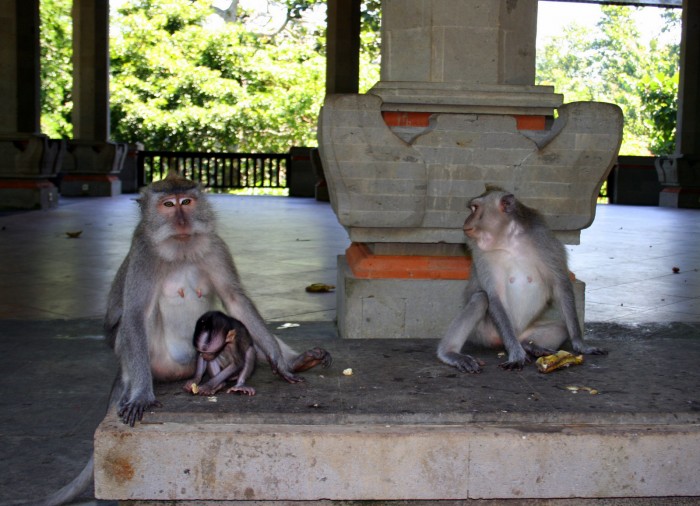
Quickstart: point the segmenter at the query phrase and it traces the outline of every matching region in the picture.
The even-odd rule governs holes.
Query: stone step
[[[532,365],[519,372],[505,372],[496,366],[501,360],[492,350],[474,353],[488,364],[480,375],[460,374],[435,359],[435,340],[328,340],[323,343],[336,358],[331,368],[308,371],[305,384],[288,385],[272,375],[267,366],[260,366],[249,382],[259,393],[254,397],[225,394],[210,398],[185,394],[178,385],[158,385],[157,394],[163,404],[133,428],[123,425],[112,411],[95,434],[95,496],[102,499],[157,501],[264,500],[400,500],[700,496],[700,432],[697,390],[700,378],[692,359],[700,354],[700,340],[687,335],[680,326],[674,339],[621,339],[629,329],[614,326],[597,329],[595,343],[611,350],[608,356],[586,357],[585,364],[547,374],[538,373]],[[310,339],[287,339],[300,350],[312,344]],[[596,395],[567,388],[575,385],[597,389]],[[342,373],[352,367],[352,376]]]

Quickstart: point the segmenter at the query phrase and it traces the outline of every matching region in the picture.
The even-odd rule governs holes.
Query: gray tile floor
[[[0,214],[0,319],[58,319],[99,317],[103,314],[109,285],[128,248],[138,212],[134,194],[113,198],[62,199],[58,210]],[[598,206],[596,218],[592,226],[582,232],[580,245],[568,247],[571,270],[586,283],[586,320],[631,323],[700,321],[700,211],[630,206]],[[328,204],[309,199],[212,195],[212,199],[218,215],[220,234],[230,245],[246,288],[267,320],[328,321],[335,317],[335,294],[306,294],[304,286],[316,282],[336,284],[336,256],[347,248],[349,241]],[[67,232],[83,231],[78,239],[68,238]]]
[[[92,451],[92,432],[103,417],[107,392],[115,373],[115,359],[100,338],[100,324],[110,283],[128,248],[138,212],[134,194],[110,198],[62,199],[57,210],[0,214],[0,360],[4,376],[0,406],[0,501],[40,497],[74,478]],[[700,314],[700,211],[647,207],[599,206],[593,226],[582,232],[581,245],[568,247],[573,272],[587,283],[586,322],[614,322],[607,331],[606,324],[593,324],[593,337],[612,336],[605,344],[611,349],[610,367],[591,371],[606,371],[606,382],[619,382],[608,402],[630,401],[631,405],[669,409],[668,417],[694,417],[697,391],[695,342]],[[267,320],[278,323],[301,322],[299,334],[323,346],[322,339],[334,338],[335,294],[307,294],[303,288],[312,282],[336,283],[336,258],[350,243],[328,204],[306,199],[263,197],[235,197],[211,196],[218,214],[220,234],[230,245],[247,289]],[[629,329],[615,324],[650,324],[632,328],[633,337],[652,335],[661,347],[672,342],[670,351],[649,352],[651,345],[642,339],[636,347],[617,343],[628,339]],[[432,346],[424,346],[422,367],[436,368],[436,377],[455,376],[434,359]],[[330,340],[338,368],[343,369],[343,357],[357,344]],[[259,401],[277,402],[280,395],[294,395],[273,378],[276,395],[260,396]],[[642,381],[635,380],[640,363],[636,356],[648,361]],[[490,396],[494,393],[482,387],[468,391]],[[519,385],[520,374],[501,377]],[[68,238],[67,232],[83,231],[78,239]],[[87,501],[94,497],[89,489],[80,500]],[[382,355],[369,349],[367,360]],[[465,388],[477,380],[463,377]],[[477,378],[487,383],[490,376],[486,373]],[[667,322],[687,322],[664,327]],[[462,381],[450,387],[461,388]],[[669,407],[670,397],[677,401]]]

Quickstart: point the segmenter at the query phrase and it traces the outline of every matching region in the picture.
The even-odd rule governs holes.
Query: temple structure
[[[527,205],[539,209],[564,243],[578,244],[579,231],[592,223],[599,189],[616,160],[622,136],[622,113],[616,105],[590,102],[562,104],[562,97],[549,86],[535,86],[535,51],[537,0],[473,0],[454,2],[426,2],[419,0],[384,0],[383,8],[381,80],[366,94],[331,94],[326,97],[319,124],[319,147],[334,211],[354,242],[338,263],[338,322],[341,336],[354,338],[391,337],[439,337],[461,306],[470,263],[461,226],[467,214],[466,203],[492,185],[511,191]],[[576,282],[581,320],[584,284]]]

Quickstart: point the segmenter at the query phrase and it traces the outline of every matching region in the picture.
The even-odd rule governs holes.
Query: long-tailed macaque
[[[268,360],[274,372],[290,383],[303,381],[296,373],[321,364],[327,367],[331,362],[331,355],[318,347],[299,355],[270,333],[258,311],[243,289],[230,251],[215,229],[214,211],[205,195],[195,182],[171,172],[166,178],[143,189],[138,201],[142,217],[133,234],[130,249],[115,277],[108,298],[104,327],[108,342],[114,349],[119,361],[119,372],[110,395],[110,406],[117,405],[118,415],[125,423],[133,426],[148,408],[160,405],[154,396],[153,381],[177,381],[192,377],[195,373],[197,353],[192,343],[192,324],[204,313],[222,305],[228,314],[241,322],[248,331],[258,352]],[[87,487],[93,477],[94,462],[92,457],[79,476],[69,484],[42,501],[46,505],[62,504],[71,500]]]
[[[229,249],[216,232],[214,211],[196,183],[172,173],[163,180],[153,183],[143,191],[139,200],[142,218],[134,233],[130,250],[119,270],[110,291],[104,329],[119,358],[121,374],[118,413],[124,422],[131,425],[141,419],[145,410],[157,404],[153,391],[153,380],[172,381],[189,378],[195,373],[196,351],[192,345],[191,325],[205,312],[217,308],[220,302],[229,315],[242,323],[250,334],[257,350],[269,361],[274,372],[290,383],[302,381],[295,373],[321,363],[327,366],[331,356],[324,350],[314,349],[300,356],[270,333],[258,311],[243,289]]]
[[[193,337],[193,344],[198,353],[196,369],[194,377],[187,381],[183,387],[185,391],[200,395],[212,395],[225,387],[227,379],[236,379],[236,384],[228,389],[227,393],[236,392],[252,396],[256,393],[254,388],[245,384],[255,368],[256,352],[253,343],[247,330],[241,322],[218,311],[210,311],[201,316],[197,321]],[[208,382],[200,384],[206,372],[209,376]]]
[[[568,270],[566,252],[563,246],[546,225],[543,218],[537,211],[522,204],[511,194],[501,190],[492,189],[469,202],[470,213],[463,227],[472,255],[473,264],[466,292],[466,306],[452,322],[438,346],[439,359],[463,372],[480,373],[483,363],[469,355],[460,353],[466,341],[491,347],[505,346],[509,358],[500,366],[506,369],[520,369],[531,357],[551,353],[570,337],[574,352],[588,354],[606,354],[604,350],[586,345],[583,340],[575,306],[573,289]],[[555,302],[564,321],[541,321],[542,314],[550,301]]]

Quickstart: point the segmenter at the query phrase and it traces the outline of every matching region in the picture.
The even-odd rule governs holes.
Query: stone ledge
[[[487,363],[481,375],[460,374],[435,359],[436,340],[350,340],[318,338],[335,334],[330,322],[292,329],[304,339],[286,338],[297,350],[321,343],[335,356],[331,368],[307,371],[304,385],[287,385],[262,364],[249,381],[259,391],[257,396],[218,395],[215,399],[184,394],[178,384],[158,385],[156,393],[162,405],[134,428],[123,426],[110,412],[95,435],[96,495],[104,499],[163,501],[257,500],[262,501],[421,499],[560,498],[699,496],[700,430],[696,391],[700,373],[694,365],[700,349],[697,325],[629,327],[607,324],[587,325],[587,337],[610,352],[608,356],[587,357],[582,365],[542,375],[531,365],[519,372],[505,372],[496,366],[502,359],[493,351],[469,350]],[[572,394],[567,385],[584,385],[598,389],[599,395]],[[354,369],[350,377],[341,372],[347,367]]]
[[[700,495],[698,480],[700,461],[687,450],[700,446],[700,433],[698,425],[637,426],[520,424],[408,425],[374,424],[340,425],[238,424],[223,419],[215,423],[199,423],[185,414],[179,422],[143,425],[131,432],[112,416],[102,423],[96,435],[96,496],[103,499],[138,500],[365,500],[606,497]]]

